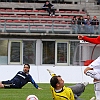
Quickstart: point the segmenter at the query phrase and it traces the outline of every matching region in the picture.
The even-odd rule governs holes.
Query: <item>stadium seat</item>
[[[72,13],[79,13],[79,11],[72,11]]]
[[[69,18],[69,16],[63,16],[63,18]]]
[[[30,16],[28,15],[23,15],[23,18],[30,18]]]
[[[6,12],[12,12],[12,9],[6,9]]]
[[[50,16],[43,16],[43,18],[50,18]]]
[[[47,23],[53,23],[53,21],[52,20],[48,20]]]
[[[65,13],[65,11],[58,11],[61,13]]]
[[[37,18],[43,18],[43,16],[42,15],[38,15]]]
[[[28,23],[28,20],[20,20],[21,23]]]
[[[26,12],[33,12],[33,10],[26,10]]]
[[[26,12],[26,10],[19,10],[19,12]]]
[[[10,15],[8,14],[4,14],[3,17],[10,17]]]
[[[6,9],[0,9],[0,12],[6,12]]]
[[[43,10],[39,10],[39,12],[43,12],[43,13],[47,11]]]
[[[67,24],[67,22],[63,21],[61,21],[61,24]]]
[[[6,20],[6,22],[10,23],[14,22],[11,20]]]
[[[63,18],[63,16],[56,16],[56,18]]]
[[[0,20],[1,24],[3,22],[6,22],[6,20]]]
[[[36,16],[34,15],[30,15],[30,18],[36,18]]]
[[[46,22],[48,21],[44,20],[39,21],[42,23],[48,23]]]
[[[16,17],[16,15],[10,15],[10,17]]]
[[[72,13],[72,11],[64,11],[67,13]]]
[[[36,23],[40,23],[42,21],[38,20],[35,20],[32,22]]]
[[[20,23],[20,20],[13,20],[13,23]]]
[[[19,12],[19,10],[15,9],[14,8],[13,12]]]
[[[23,15],[16,15],[17,17],[21,17],[22,19]]]
[[[39,12],[39,10],[33,10],[33,12]]]

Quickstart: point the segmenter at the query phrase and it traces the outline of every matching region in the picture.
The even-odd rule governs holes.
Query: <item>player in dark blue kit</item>
[[[0,88],[21,88],[26,84],[29,82],[31,82],[34,86],[36,89],[41,89],[43,88],[39,88],[39,87],[35,82],[30,74],[29,75],[30,65],[29,64],[25,64],[23,70],[24,71],[19,71],[15,76],[15,77],[10,80],[0,82]]]

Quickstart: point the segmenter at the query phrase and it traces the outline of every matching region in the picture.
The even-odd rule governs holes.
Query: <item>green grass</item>
[[[39,99],[40,100],[52,100],[52,97],[50,89],[50,85],[45,83],[39,83],[38,85],[42,88],[44,89],[42,90],[38,90],[33,87],[32,84],[28,83],[30,84],[25,85],[22,89],[0,89],[0,100],[26,100],[26,97],[31,94],[32,94],[36,95]],[[81,98],[83,99],[81,100],[89,100],[93,95],[94,97],[94,88],[93,84],[89,84],[86,88],[84,92],[80,97]],[[68,86],[73,84],[65,84],[65,86]]]

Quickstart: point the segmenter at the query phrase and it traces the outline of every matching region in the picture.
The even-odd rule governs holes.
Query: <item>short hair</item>
[[[27,65],[28,67],[29,69],[30,67],[30,65],[28,64],[24,64],[24,66]]]
[[[53,88],[56,88],[56,84],[59,83],[58,78],[58,77],[62,77],[59,75],[58,76],[54,76],[50,79],[50,83]]]

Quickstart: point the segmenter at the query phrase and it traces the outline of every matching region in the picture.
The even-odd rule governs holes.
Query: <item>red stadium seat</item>
[[[32,26],[29,28],[32,28],[36,29],[38,27],[36,26]]]
[[[61,13],[65,13],[65,11],[58,11]]]
[[[19,20],[13,20],[14,23],[19,23],[21,21]]]
[[[23,15],[15,15],[18,17],[23,17]]]
[[[79,11],[72,11],[72,13],[79,13]]]
[[[10,15],[6,14],[7,15],[3,15],[3,17],[10,17]]]
[[[23,15],[24,18],[30,18],[30,16],[28,15]]]
[[[56,16],[56,18],[63,18],[63,16]]]
[[[61,21],[61,24],[67,24],[67,22],[63,21]]]
[[[6,10],[4,9],[0,9],[0,12],[6,12]]]
[[[67,13],[72,13],[72,11],[64,11]]]
[[[47,11],[43,10],[39,10],[39,12],[43,12],[42,13]]]
[[[26,10],[26,12],[33,12],[33,10]]]
[[[6,20],[0,20],[0,22],[6,22]]]
[[[28,23],[28,20],[20,20],[21,23]]]
[[[33,12],[39,12],[39,10],[33,10]]]
[[[16,15],[10,15],[10,17],[16,17]]]
[[[44,29],[44,27],[42,26],[37,26],[38,29]]]
[[[34,15],[30,15],[30,18],[36,18],[36,16]]]
[[[14,22],[11,20],[6,20],[6,22],[10,23]]]
[[[13,10],[13,12],[19,12],[19,10],[15,10],[17,9]]]
[[[43,16],[43,18],[50,18],[50,16]]]
[[[55,24],[60,24],[60,21],[54,21]]]
[[[10,26],[13,28],[17,28],[17,26]]]
[[[19,10],[19,12],[26,12],[26,10]]]
[[[43,18],[43,16],[42,15],[38,15],[37,18]]]
[[[47,23],[53,23],[53,21],[52,20],[48,20]]]
[[[51,26],[45,26],[45,29],[51,29]]]
[[[40,23],[42,21],[37,20],[32,21],[35,23]]]
[[[63,18],[69,18],[69,16],[63,16]]]
[[[12,12],[12,9],[6,9],[6,12]]]
[[[47,21],[45,20],[41,20],[41,23],[47,23]]]

